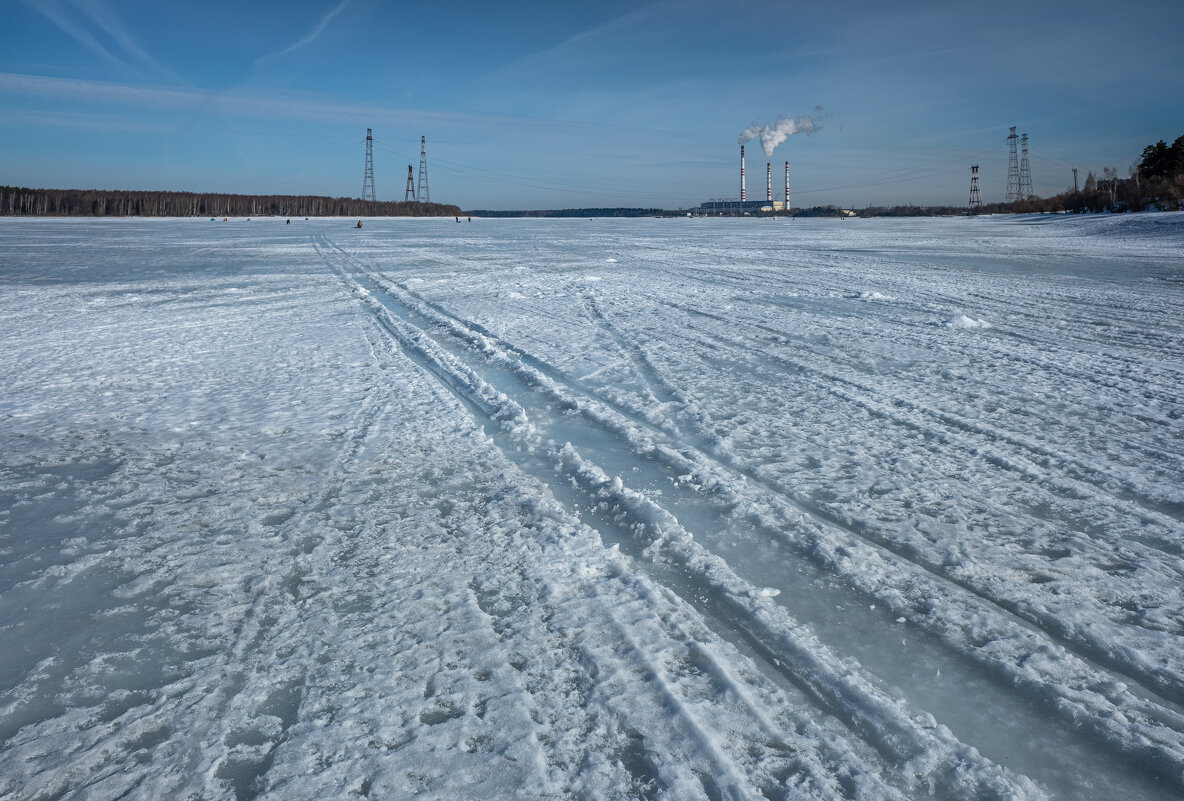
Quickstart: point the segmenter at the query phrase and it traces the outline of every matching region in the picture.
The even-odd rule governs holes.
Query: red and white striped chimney
[[[740,155],[741,159],[740,164],[740,169],[741,187],[740,198],[742,203],[746,201],[745,178],[745,170],[744,145],[740,145]]]
[[[772,200],[771,167],[771,162],[767,162],[767,201],[771,204]]]
[[[787,160],[785,163],[785,196],[784,207],[786,212],[788,213],[790,209],[790,197],[789,174],[789,164]]]

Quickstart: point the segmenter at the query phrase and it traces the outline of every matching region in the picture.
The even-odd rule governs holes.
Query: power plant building
[[[790,209],[789,172],[789,163],[785,161],[785,201],[773,200],[773,191],[771,162],[766,164],[766,198],[759,200],[748,200],[746,189],[745,148],[741,144],[740,149],[740,198],[716,198],[703,202],[691,212],[703,215],[739,215],[766,212],[782,212]]]
[[[749,213],[771,210],[784,210],[784,203],[780,201],[770,201],[766,199],[742,201],[734,198],[718,198],[705,201],[692,211],[708,215],[729,215]]]

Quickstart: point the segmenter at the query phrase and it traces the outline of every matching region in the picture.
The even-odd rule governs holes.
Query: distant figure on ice
[[[359,219],[355,227],[356,228],[361,228],[363,227],[361,219],[360,221]]]
[[[291,220],[289,219],[286,220],[286,225],[290,225],[291,224]]]
[[[454,218],[457,223],[459,223],[459,217],[457,216]]]

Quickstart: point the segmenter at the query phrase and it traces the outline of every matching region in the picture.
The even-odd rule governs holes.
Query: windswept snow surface
[[[362,230],[345,220],[0,220],[0,799],[408,799],[1168,799],[1184,793],[1184,215],[1151,216],[897,220],[368,220]]]

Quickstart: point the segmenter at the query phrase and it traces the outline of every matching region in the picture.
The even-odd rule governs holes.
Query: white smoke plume
[[[818,117],[804,116],[790,118],[780,118],[773,124],[754,124],[747,127],[740,135],[738,142],[744,144],[753,139],[759,139],[762,147],[767,158],[771,158],[776,147],[782,143],[791,135],[799,133],[810,135],[821,128],[821,121]],[[817,106],[816,111],[821,112],[823,107]]]

